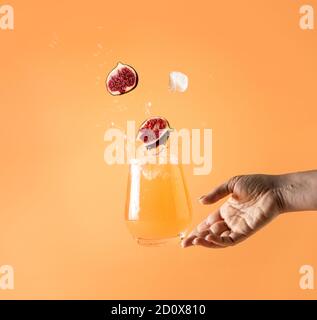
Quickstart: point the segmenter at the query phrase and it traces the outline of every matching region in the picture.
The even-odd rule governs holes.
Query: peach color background
[[[299,28],[299,7],[308,1],[281,0],[277,1],[178,1],[63,1],[9,0],[15,9],[15,31],[0,31],[0,104],[1,108],[0,129],[0,206],[1,222],[0,245],[0,265],[9,264],[15,268],[15,291],[0,291],[0,299],[22,298],[155,299],[276,298],[317,299],[317,289],[305,292],[299,288],[299,267],[308,263],[317,269],[317,213],[303,213],[284,215],[242,245],[224,250],[210,250],[202,248],[183,249],[173,245],[156,248],[138,247],[126,229],[123,219],[128,166],[107,166],[103,160],[105,130],[113,123],[125,129],[126,120],[142,121],[146,117],[145,104],[152,101],[152,113],[166,116],[174,127],[200,128],[209,127],[213,129],[213,170],[209,176],[192,176],[192,167],[186,167],[185,172],[193,203],[194,215],[193,226],[216,207],[203,208],[195,201],[199,196],[232,175],[257,172],[276,173],[317,168],[316,127],[317,107],[317,31],[304,31]],[[139,72],[140,84],[133,93],[115,99],[104,91],[104,77],[118,61],[132,64]],[[184,94],[168,93],[168,72],[179,69],[190,76],[190,89]],[[317,11],[317,1],[309,1]]]

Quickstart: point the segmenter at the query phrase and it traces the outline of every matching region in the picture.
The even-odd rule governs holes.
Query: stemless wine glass
[[[128,228],[139,244],[148,245],[156,245],[164,243],[173,238],[182,237],[189,225],[191,220],[191,205],[187,189],[184,178],[182,167],[177,161],[170,159],[162,164],[145,162],[138,159],[133,159],[130,163],[125,217]]]

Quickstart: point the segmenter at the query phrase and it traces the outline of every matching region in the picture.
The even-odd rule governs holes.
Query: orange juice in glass
[[[162,163],[158,160],[159,151],[169,147],[165,140],[165,145],[153,148],[153,152],[150,152],[150,157],[154,157],[154,161],[144,161],[144,159],[133,159],[130,164],[125,217],[128,228],[138,243],[146,245],[153,245],[163,243],[172,238],[181,237],[189,225],[191,220],[191,206],[182,168],[181,164],[171,157]]]

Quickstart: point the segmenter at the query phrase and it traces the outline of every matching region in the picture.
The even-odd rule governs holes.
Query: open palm
[[[191,245],[201,245],[212,248],[220,248],[234,245],[246,239],[265,225],[278,215],[281,207],[279,193],[279,189],[276,183],[276,176],[264,175],[248,175],[244,176],[237,176],[232,178],[227,182],[221,185],[199,200],[204,204],[211,204],[230,194],[232,194],[220,208],[210,215],[186,238],[182,242],[183,247],[187,247]]]

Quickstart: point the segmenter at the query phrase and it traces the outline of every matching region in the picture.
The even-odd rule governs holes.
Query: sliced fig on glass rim
[[[120,63],[117,64],[117,65],[109,74],[106,81],[106,85],[107,89],[111,95],[121,95],[127,93],[131,91],[137,86],[138,82],[138,75],[135,69],[132,67],[128,65]]]
[[[169,123],[165,118],[161,117],[153,117],[148,119],[142,123],[139,130],[137,139],[141,141],[145,146],[148,149],[156,148],[160,145],[164,145],[167,141],[169,137],[170,133],[173,129],[170,127]]]

